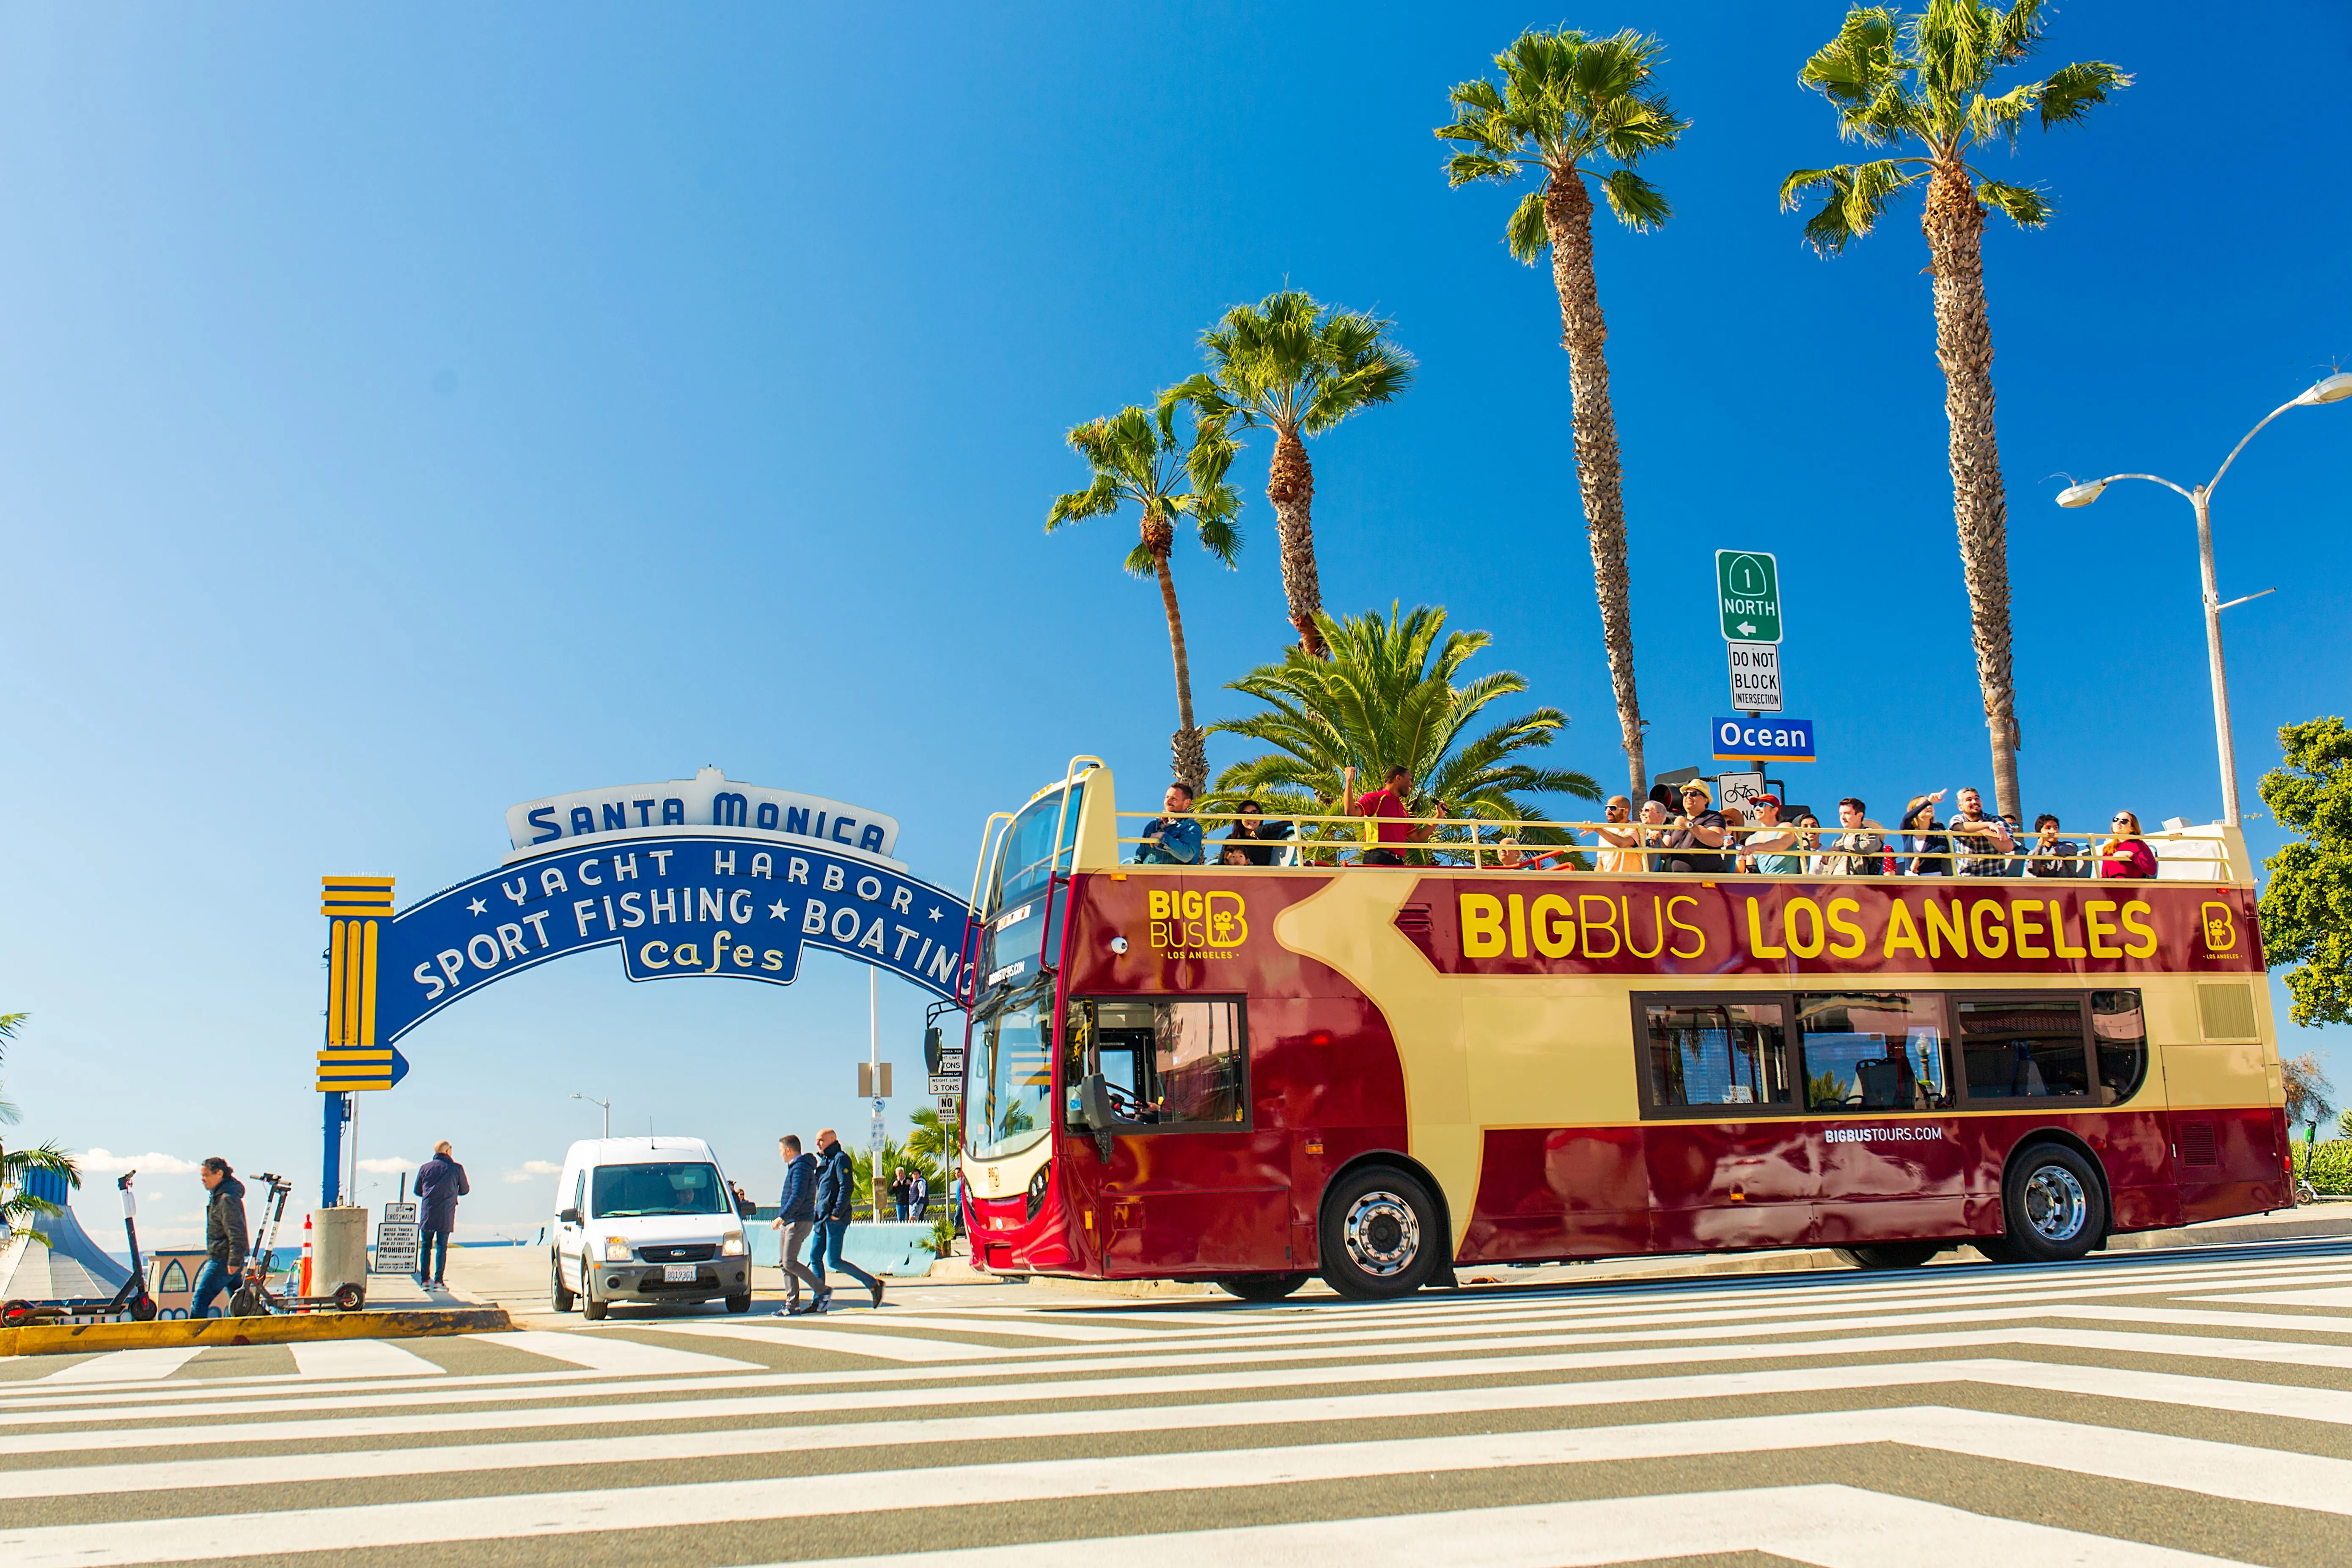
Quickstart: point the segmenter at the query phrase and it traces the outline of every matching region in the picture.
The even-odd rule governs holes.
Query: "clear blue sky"
[[[1046,504],[1084,477],[1061,433],[1190,372],[1196,332],[1227,305],[1289,283],[1391,316],[1422,368],[1412,394],[1318,443],[1317,534],[1333,608],[1440,602],[1575,721],[1554,755],[1608,782],[1622,773],[1570,458],[1567,377],[1549,281],[1498,245],[1509,195],[1444,186],[1444,90],[1548,12],[1491,6],[944,9],[255,6],[10,8],[0,36],[0,534],[8,581],[0,1007],[35,1015],[5,1072],[32,1137],[316,1177],[321,872],[394,873],[408,899],[494,865],[509,803],[563,790],[725,770],[894,811],[917,870],[962,887],[982,819],[1088,750],[1112,758],[1135,797],[1162,771],[1173,700],[1157,595],[1118,571],[1131,520],[1045,537]],[[2059,199],[2050,229],[1989,238],[2029,811],[2219,815],[2189,511],[2147,486],[2060,512],[2057,476],[2145,468],[2199,480],[2257,417],[2352,353],[2341,105],[2352,27],[2341,5],[2287,0],[2252,113],[2203,6],[2067,5],[2047,58],[2106,58],[2139,80],[2089,124],[1994,161]],[[1950,510],[1923,246],[1909,207],[1838,262],[1813,258],[1772,197],[1782,174],[1839,156],[1828,109],[1793,79],[1842,6],[1588,5],[1569,22],[1655,28],[1688,136],[1650,170],[1678,209],[1664,233],[1599,239],[1631,524],[1634,629],[1655,768],[1696,762],[1724,679],[1708,586],[1717,546],[1775,549],[1785,576],[1790,710],[1820,721],[1822,760],[1797,783],[1815,801],[1990,782]],[[864,972],[814,958],[798,987],[629,985],[603,954],[519,976],[412,1036],[409,1083],[365,1103],[362,1154],[415,1161],[449,1136],[475,1176],[467,1231],[536,1227],[550,1185],[526,1170],[596,1124],[572,1092],[612,1096],[616,1129],[707,1132],[745,1181],[772,1186],[774,1131],[863,1126]],[[2249,448],[2215,507],[2223,595],[2281,588],[2228,617],[2248,798],[2284,722],[2344,708],[2344,486],[2352,405],[2290,414]],[[1191,550],[1176,564],[1206,716],[1236,710],[1222,684],[1285,640],[1261,444],[1242,461],[1249,541],[1234,574]],[[919,999],[889,986],[886,1054],[911,1067]],[[158,1233],[194,1218],[196,1187],[174,1177],[150,1202]]]

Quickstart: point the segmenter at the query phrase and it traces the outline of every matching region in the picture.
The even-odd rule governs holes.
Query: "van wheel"
[[[1435,1204],[1422,1183],[1400,1169],[1369,1164],[1349,1174],[1326,1194],[1321,1209],[1322,1276],[1338,1293],[1353,1300],[1397,1298],[1420,1289],[1441,1266],[1444,1247]]]
[[[560,1261],[555,1255],[551,1254],[551,1301],[553,1310],[559,1313],[569,1313],[574,1310],[575,1302],[574,1293],[567,1287],[562,1278]]]
[[[582,1284],[581,1298],[583,1318],[591,1322],[604,1321],[607,1314],[607,1304],[598,1297],[593,1287],[593,1265],[583,1254],[582,1264]]]
[[[1295,1292],[1311,1277],[1307,1272],[1238,1275],[1221,1279],[1215,1283],[1229,1295],[1249,1301],[1268,1302],[1283,1300]]]
[[[725,1296],[724,1304],[726,1311],[731,1314],[742,1314],[750,1311],[752,1299],[751,1293]]]
[[[1841,1257],[1858,1269],[1875,1271],[1907,1269],[1923,1266],[1946,1248],[1943,1244],[1929,1242],[1896,1242],[1836,1249]]]
[[[2068,1146],[2044,1142],[2030,1148],[2014,1161],[2004,1183],[2005,1250],[2019,1262],[2069,1261],[2082,1257],[2094,1248],[2106,1229],[2105,1190],[2090,1163]]]

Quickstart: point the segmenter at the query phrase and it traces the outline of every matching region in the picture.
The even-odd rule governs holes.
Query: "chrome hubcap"
[[[1380,1278],[1393,1277],[1410,1267],[1417,1256],[1421,1240],[1419,1224],[1411,1205],[1395,1194],[1377,1190],[1360,1196],[1346,1214],[1343,1234],[1344,1243],[1350,1260],[1364,1272]]]
[[[2088,1205],[2084,1188],[2073,1172],[2053,1163],[2038,1168],[2025,1185],[2024,1206],[2028,1222],[2040,1238],[2052,1243],[2068,1242],[2079,1235],[2086,1223]]]

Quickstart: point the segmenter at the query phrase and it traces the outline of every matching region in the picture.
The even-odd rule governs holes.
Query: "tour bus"
[[[1452,1281],[1456,1267],[1799,1246],[1836,1247],[1864,1268],[1911,1268],[1961,1244],[2007,1262],[2068,1260],[2122,1233],[2288,1206],[2293,1198],[2281,1078],[2243,839],[2225,826],[2155,834],[2156,880],[1955,877],[1826,879],[1537,869],[1498,865],[1494,825],[1460,825],[1451,843],[1415,846],[1402,868],[1360,863],[1360,823],[1328,826],[1293,866],[1131,865],[1148,812],[1117,812],[1111,770],[1083,757],[1018,811],[993,816],[983,835],[968,946],[961,1176],[974,1261],[998,1274],[1212,1279],[1247,1300],[1278,1300],[1318,1273],[1345,1296],[1381,1299]]]

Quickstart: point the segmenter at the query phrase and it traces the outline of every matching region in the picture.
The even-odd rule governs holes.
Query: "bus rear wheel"
[[[1249,1301],[1269,1302],[1286,1299],[1301,1287],[1311,1276],[1303,1272],[1235,1276],[1218,1279],[1217,1285],[1230,1295]]]
[[[1322,1278],[1340,1295],[1360,1300],[1403,1296],[1420,1289],[1443,1266],[1443,1237],[1433,1200],[1422,1182],[1401,1170],[1386,1165],[1366,1165],[1346,1175],[1327,1193],[1321,1209]]]
[[[1923,1266],[1945,1248],[1944,1244],[1929,1242],[1898,1242],[1864,1246],[1837,1249],[1842,1257],[1858,1269],[1875,1271],[1906,1269]]]
[[[2105,1231],[2106,1220],[2105,1189],[2089,1162],[2071,1148],[2055,1142],[2032,1145],[2013,1161],[2004,1183],[2005,1233],[2001,1251],[2017,1262],[2072,1261],[2094,1249]]]

